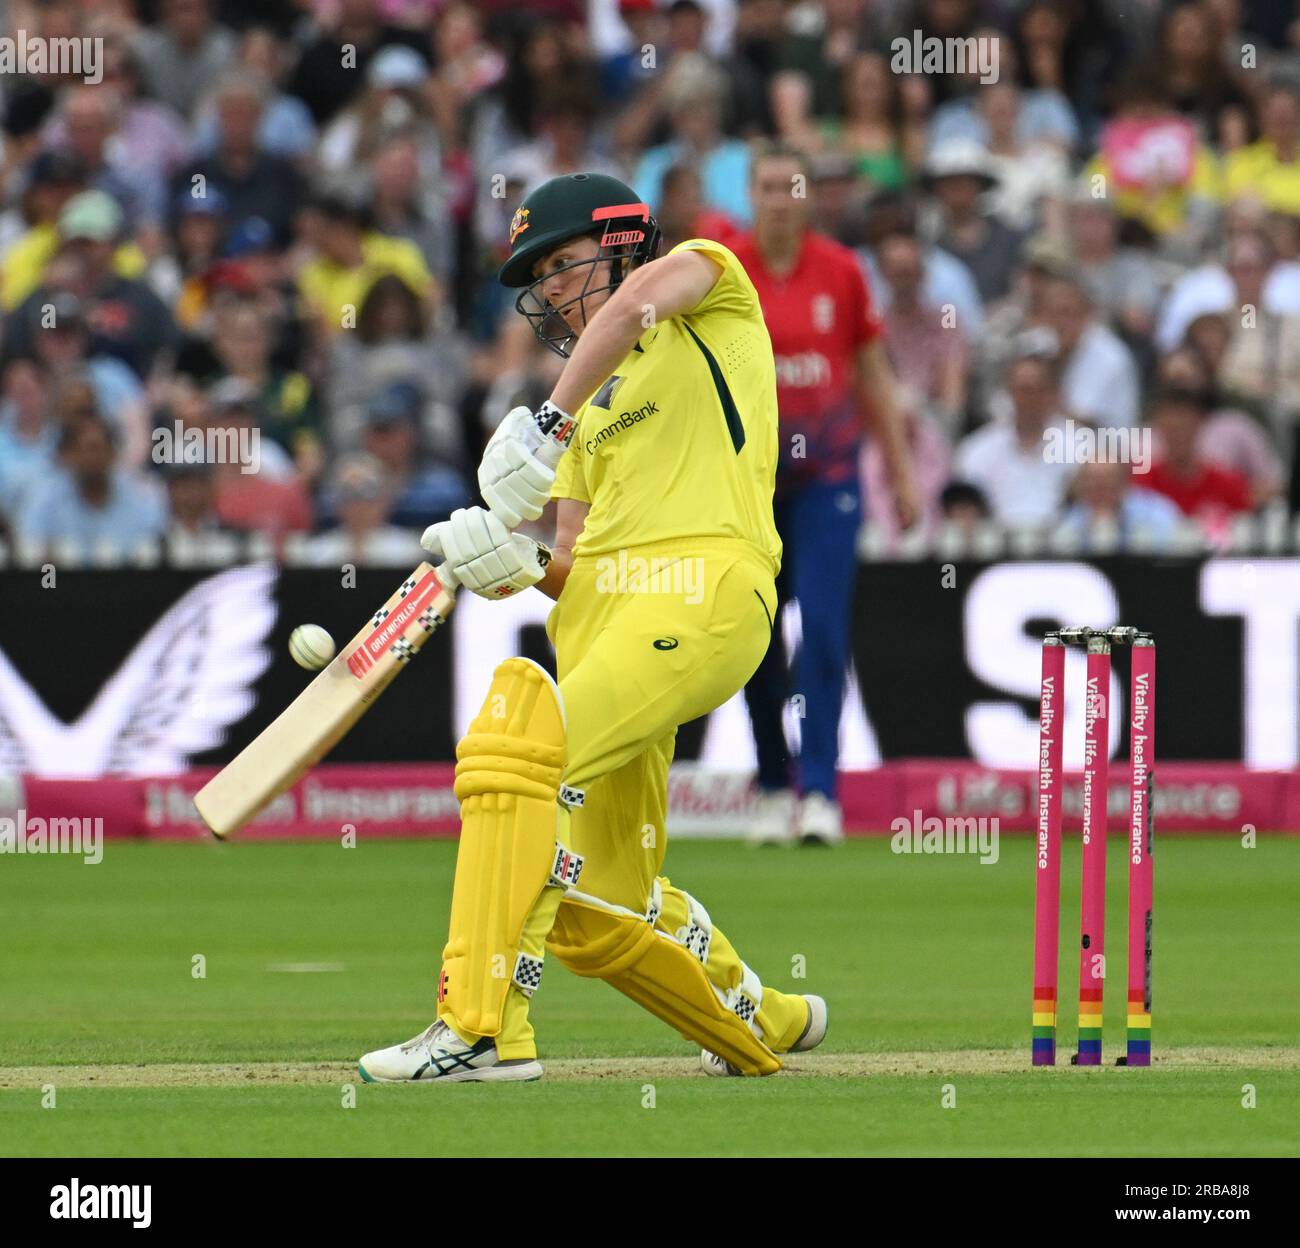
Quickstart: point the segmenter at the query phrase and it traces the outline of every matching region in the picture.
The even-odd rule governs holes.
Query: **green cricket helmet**
[[[649,208],[628,185],[613,177],[597,173],[575,173],[552,178],[530,193],[515,212],[510,228],[511,254],[499,271],[499,279],[506,287],[523,288],[516,301],[516,309],[528,318],[539,340],[562,357],[568,357],[576,336],[564,313],[577,307],[584,325],[587,319],[584,300],[597,293],[614,291],[632,269],[657,257],[661,231]],[[533,279],[533,265],[560,245],[581,237],[592,237],[600,248],[594,257],[564,265],[558,272],[585,267],[586,277],[577,295],[557,307],[550,304],[540,291],[544,278]],[[598,267],[608,261],[609,280],[596,285]]]

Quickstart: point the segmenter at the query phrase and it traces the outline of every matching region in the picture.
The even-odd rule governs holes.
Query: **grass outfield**
[[[750,851],[734,843],[677,842],[669,851],[670,874],[698,896],[768,984],[827,996],[832,1025],[825,1044],[768,1081],[704,1078],[688,1044],[607,987],[551,966],[533,1009],[548,1078],[531,1086],[367,1087],[354,1074],[360,1053],[414,1035],[433,1017],[433,982],[446,920],[454,846],[447,842],[365,842],[351,850],[324,844],[108,844],[102,865],[55,857],[0,858],[0,1155],[403,1155],[904,1154],[1295,1155],[1300,1152],[1300,935],[1294,908],[1300,839],[1262,837],[1252,850],[1231,838],[1161,836],[1156,854],[1154,1069],[1028,1069],[1033,876],[1029,838],[1006,838],[996,866],[970,858],[893,856],[887,839],[858,840],[836,851]],[[1122,839],[1111,841],[1106,1062],[1122,1051],[1126,880]],[[1077,986],[1078,838],[1068,841],[1064,883],[1060,1050],[1064,1061],[1074,1040],[1072,997]],[[53,1085],[55,1107],[42,1107],[42,1088]]]

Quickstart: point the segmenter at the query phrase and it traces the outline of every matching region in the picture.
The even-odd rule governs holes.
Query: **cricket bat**
[[[358,633],[273,722],[195,795],[194,802],[204,823],[221,840],[242,827],[275,798],[287,790],[339,742],[432,635],[453,609],[456,583],[450,572],[422,562]]]

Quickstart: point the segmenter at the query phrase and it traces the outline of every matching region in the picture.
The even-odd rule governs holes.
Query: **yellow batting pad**
[[[657,931],[644,917],[619,913],[567,897],[561,904],[547,946],[574,974],[601,978],[689,1039],[732,1063],[746,1075],[769,1075],[781,1069],[781,1062],[738,1015],[722,1004],[698,957],[683,944]]]
[[[449,931],[439,983],[440,1011],[460,1034],[499,1035],[507,993],[513,982],[530,995],[541,975],[541,960],[521,956],[519,939],[547,884],[573,883],[582,863],[557,845],[557,795],[565,763],[565,725],[559,690],[544,669],[526,659],[512,658],[497,667],[485,703],[457,748],[455,791],[461,803],[461,825]]]

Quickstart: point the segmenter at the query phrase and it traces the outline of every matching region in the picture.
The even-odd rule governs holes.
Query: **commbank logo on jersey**
[[[607,426],[597,431],[593,437],[586,440],[583,448],[591,455],[601,443],[653,415],[658,414],[659,410],[657,402],[650,401],[637,408],[622,412]]]
[[[589,406],[607,410],[611,408],[613,394],[623,379],[621,375],[613,374],[605,381],[590,401]]]

